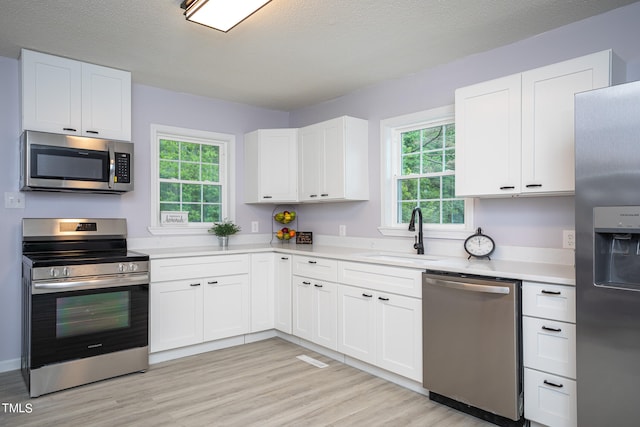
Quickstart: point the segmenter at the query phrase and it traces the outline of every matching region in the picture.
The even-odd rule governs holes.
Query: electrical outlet
[[[346,225],[339,225],[339,236],[346,236]]]
[[[575,230],[563,230],[563,248],[566,249],[575,249]]]
[[[5,192],[4,195],[5,204],[5,208],[16,209],[25,209],[25,201],[24,194],[17,192]]]
[[[251,231],[252,233],[256,233],[259,232],[259,222],[257,221],[252,221],[251,224]]]

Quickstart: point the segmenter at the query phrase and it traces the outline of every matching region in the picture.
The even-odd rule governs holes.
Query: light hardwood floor
[[[152,365],[147,373],[136,373],[30,399],[18,370],[0,374],[0,403],[32,405],[31,413],[14,414],[0,406],[0,426],[81,426],[85,427],[104,426],[288,426],[398,426],[478,427],[493,425],[430,401],[426,397],[278,338],[268,340]],[[296,358],[303,353],[325,363],[330,367],[320,369]]]

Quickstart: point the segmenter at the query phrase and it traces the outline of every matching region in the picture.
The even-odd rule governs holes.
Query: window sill
[[[441,239],[464,240],[474,232],[472,230],[460,229],[452,230],[432,229],[424,227],[423,230],[424,237],[432,239]],[[392,237],[409,237],[413,238],[418,232],[409,231],[404,227],[379,226],[378,230],[382,235]]]
[[[152,235],[156,235],[160,236],[165,235],[209,235],[208,230],[211,226],[178,226],[180,227],[172,226],[151,226],[147,229]]]

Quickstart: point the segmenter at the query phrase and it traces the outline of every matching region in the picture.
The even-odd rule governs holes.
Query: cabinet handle
[[[312,194],[308,196],[311,198],[314,198],[318,196],[316,194]]]
[[[545,326],[542,326],[542,329],[547,331],[556,332],[561,332],[562,330],[563,329],[557,328],[553,328]]]
[[[310,285],[311,283],[312,282],[304,281],[301,283],[305,285]]]
[[[63,128],[64,131],[68,131],[77,132],[77,129],[71,128]]]
[[[96,135],[100,133],[97,131],[87,130],[86,133],[92,134],[96,134]]]
[[[542,184],[530,184],[526,185],[526,188],[537,188],[542,187]]]
[[[547,380],[543,380],[544,384],[558,388],[562,388],[563,386],[563,384],[558,384]]]
[[[326,197],[330,195],[328,193],[324,193],[320,195],[322,196],[320,197]]]
[[[210,281],[207,283],[212,285],[214,284],[218,284],[218,281]]]
[[[364,297],[370,298],[374,295],[370,294],[362,293],[363,298]]]
[[[516,188],[513,186],[502,186],[501,185],[500,190],[511,190]]]
[[[202,285],[199,283],[193,283],[189,285],[192,287],[196,287]]]
[[[317,261],[313,261],[309,260],[308,263],[311,264],[317,264]]]
[[[541,292],[542,294],[553,295],[561,295],[561,291],[552,291],[544,290],[544,288]]]
[[[320,284],[314,284],[314,286],[318,288],[322,288],[324,286]]]
[[[287,260],[290,258],[286,257],[281,257],[281,260]]]
[[[389,301],[389,298],[385,297],[378,297],[379,300],[384,301]]]
[[[262,197],[265,199],[270,199],[273,197],[269,195],[266,195]]]

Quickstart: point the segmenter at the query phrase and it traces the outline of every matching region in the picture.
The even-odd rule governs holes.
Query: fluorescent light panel
[[[196,0],[189,5],[185,13],[186,19],[207,26],[226,32],[271,0]]]

